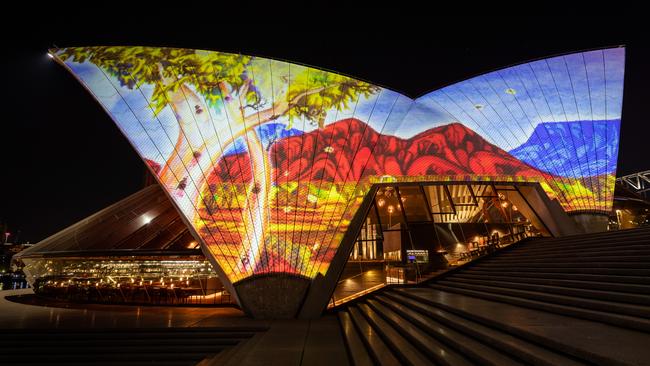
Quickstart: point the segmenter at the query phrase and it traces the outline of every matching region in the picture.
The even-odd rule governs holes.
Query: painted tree
[[[184,196],[195,208],[201,205],[202,193],[207,184],[207,177],[224,153],[237,139],[242,138],[249,156],[252,181],[248,184],[246,201],[241,208],[243,214],[242,243],[247,252],[241,255],[240,271],[251,273],[267,237],[268,210],[264,206],[270,198],[271,176],[270,159],[255,128],[284,116],[289,122],[287,128],[291,128],[292,121],[300,119],[322,128],[328,111],[343,110],[363,96],[368,97],[380,89],[370,84],[325,71],[242,55],[185,49],[142,47],[99,47],[65,48],[56,52],[57,57],[64,61],[93,63],[109,76],[118,80],[122,87],[134,90],[146,84],[154,87],[149,101],[154,117],[169,106],[178,120],[179,127],[174,148],[159,174],[159,179],[177,199]],[[229,122],[210,136],[204,136],[201,131],[204,126],[215,123],[210,109],[225,112]],[[269,69],[276,75],[269,78]]]

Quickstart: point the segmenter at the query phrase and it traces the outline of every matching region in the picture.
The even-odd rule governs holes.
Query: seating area
[[[223,286],[217,290],[208,288],[200,281],[189,281],[177,284],[171,283],[150,282],[146,283],[138,282],[112,283],[96,279],[92,280],[74,280],[60,281],[50,280],[40,285],[38,294],[45,297],[76,302],[104,303],[115,304],[119,303],[132,304],[173,305],[197,305],[204,304],[209,305],[232,304],[232,297]]]
[[[503,248],[417,286],[388,287],[355,300],[339,308],[337,312],[351,361],[354,365],[417,365],[440,364],[463,365],[519,365],[524,364],[569,365],[597,364],[601,365],[650,364],[650,281],[650,228],[555,238],[531,238]]]

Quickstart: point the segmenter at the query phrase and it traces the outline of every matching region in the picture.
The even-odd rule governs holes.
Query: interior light
[[[50,53],[48,51],[47,56],[50,58],[54,58],[54,56]]]

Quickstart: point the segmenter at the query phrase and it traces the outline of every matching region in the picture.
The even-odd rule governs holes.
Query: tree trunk
[[[201,134],[201,126],[210,126],[213,122],[210,116],[209,108],[199,96],[183,84],[176,92],[170,92],[170,105],[178,120],[179,129],[174,148],[159,176],[162,183],[168,188],[192,223],[200,229],[204,225],[199,216],[199,209],[206,204],[202,200],[202,192],[208,188],[208,178],[213,168],[219,163],[224,151],[239,137],[244,137],[250,161],[251,181],[248,186],[246,202],[239,204],[243,220],[240,235],[242,239],[240,255],[241,262],[236,265],[239,272],[234,275],[240,278],[253,274],[260,261],[260,257],[269,238],[267,232],[270,221],[268,202],[271,183],[271,169],[269,156],[254,128],[286,114],[289,109],[307,95],[319,92],[326,88],[320,88],[304,92],[289,101],[282,97],[270,108],[245,115],[239,100],[230,96],[226,86],[222,86],[224,97],[224,105],[229,121],[229,127],[223,131],[219,131],[206,139]]]
[[[168,188],[192,223],[202,226],[199,217],[199,209],[207,203],[201,202],[203,190],[207,189],[209,176],[212,170],[219,162],[225,150],[240,136],[244,137],[250,161],[250,170],[252,179],[247,189],[247,201],[239,203],[243,220],[240,234],[242,241],[241,262],[236,264],[241,274],[252,274],[262,252],[266,237],[266,231],[269,220],[267,203],[271,181],[270,175],[271,171],[269,158],[260,139],[252,128],[268,121],[272,113],[266,111],[260,112],[260,122],[247,123],[239,108],[235,107],[232,102],[225,103],[232,132],[231,138],[223,139],[227,131],[217,131],[217,138],[221,138],[220,148],[216,142],[212,145],[205,143],[200,127],[211,127],[212,122],[206,104],[192,90],[182,85],[176,92],[170,93],[170,106],[174,112],[178,121],[179,129],[174,148],[167,160],[159,176],[162,183]],[[257,119],[258,112],[251,117]]]
[[[243,214],[243,225],[248,235],[250,241],[246,255],[242,260],[241,266],[243,271],[247,266],[251,271],[255,270],[255,265],[260,263],[260,257],[267,241],[267,231],[270,221],[269,209],[267,203],[269,196],[269,192],[271,185],[271,169],[268,155],[255,131],[251,130],[245,136],[247,144],[251,168],[251,174],[252,178],[247,191],[247,200],[242,208]]]

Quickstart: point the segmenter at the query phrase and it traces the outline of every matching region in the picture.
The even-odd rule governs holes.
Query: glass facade
[[[209,263],[201,254],[171,257],[87,257],[24,259],[24,271],[29,277],[37,294],[48,297],[69,301],[111,303],[178,305],[187,304],[230,304],[232,300],[231,295],[225,289]]]
[[[367,217],[361,228],[338,286],[334,293],[331,305],[343,302],[387,284],[399,284],[416,283],[451,266],[459,265],[530,236],[550,236],[549,232],[521,192],[522,187],[515,184],[491,183],[474,184],[443,182],[414,184],[384,184],[378,189]]]

